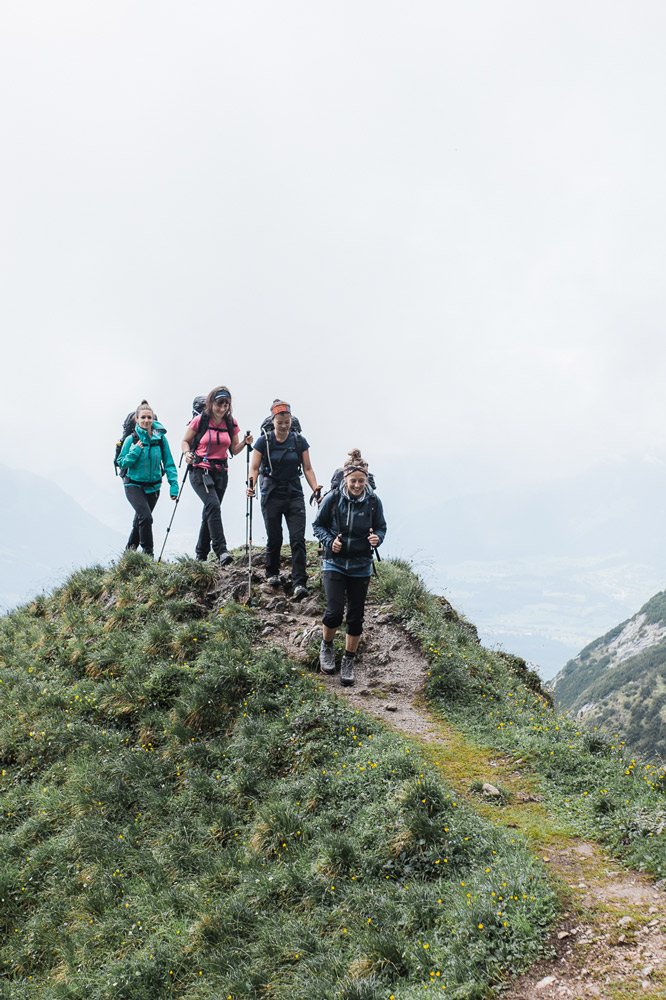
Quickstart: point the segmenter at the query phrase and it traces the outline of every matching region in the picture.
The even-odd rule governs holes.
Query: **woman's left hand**
[[[380,539],[376,534],[371,531],[368,539],[371,546],[375,548],[379,545]]]

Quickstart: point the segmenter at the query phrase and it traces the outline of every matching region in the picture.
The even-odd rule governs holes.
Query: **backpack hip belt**
[[[208,458],[197,456],[200,461],[192,461],[192,467],[200,467],[204,462],[209,465],[222,471],[228,471],[228,459],[216,459],[208,457]]]
[[[153,487],[161,487],[161,480],[154,482],[138,482],[131,480],[128,476],[124,476],[123,481],[124,485],[129,485],[136,486],[140,488]]]

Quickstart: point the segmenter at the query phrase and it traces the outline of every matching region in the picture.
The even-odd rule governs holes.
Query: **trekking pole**
[[[372,555],[376,558],[378,562],[381,562],[381,557],[377,547],[371,546],[372,550]],[[373,559],[372,565],[373,575],[377,577],[377,570]],[[371,534],[375,532],[371,524],[370,532]]]
[[[249,542],[248,551],[248,590],[247,603],[250,603],[251,595],[252,573],[252,497],[249,497],[248,528],[248,538]],[[253,489],[253,479],[250,477],[248,480],[249,489]]]
[[[249,529],[250,507],[250,498],[246,498],[246,543],[245,545],[246,557],[248,557],[249,547]],[[248,442],[246,446],[246,486],[249,485],[250,453],[251,451],[251,446]],[[249,429],[246,433],[246,437],[250,433]]]
[[[182,480],[179,492],[175,502],[173,512],[167,528],[164,541],[158,560],[158,564],[161,563],[162,557],[175,515],[176,511],[182,492],[187,477],[191,467],[188,465]]]

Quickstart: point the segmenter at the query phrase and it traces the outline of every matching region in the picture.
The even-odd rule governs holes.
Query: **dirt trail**
[[[357,659],[355,686],[343,689],[337,676],[317,675],[322,684],[349,703],[381,719],[386,725],[421,742],[431,752],[436,752],[442,774],[459,794],[472,798],[469,786],[476,777],[511,789],[515,800],[512,809],[485,808],[483,814],[499,823],[521,828],[556,882],[566,913],[549,940],[552,957],[537,964],[525,975],[503,987],[504,1000],[565,1000],[597,997],[612,1000],[666,996],[666,897],[663,884],[655,884],[642,874],[623,869],[596,844],[559,835],[545,843],[528,830],[531,818],[544,808],[520,770],[520,763],[501,755],[480,752],[475,755],[473,769],[461,774],[456,749],[462,737],[423,705],[422,692],[429,665],[417,644],[392,620],[389,607],[368,606],[363,643]],[[260,611],[263,640],[276,643],[293,658],[316,671],[313,642],[319,644],[321,609],[318,594],[294,603],[287,590],[274,591],[257,577],[253,587],[253,607]],[[242,600],[247,592],[247,572],[235,568],[220,579],[219,602],[233,596]]]

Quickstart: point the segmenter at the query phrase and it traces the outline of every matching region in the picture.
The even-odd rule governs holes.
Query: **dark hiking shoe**
[[[333,643],[327,643],[323,640],[321,641],[319,658],[320,666],[322,672],[330,675],[335,672],[335,655]]]
[[[295,587],[292,595],[294,600],[299,601],[308,596],[308,592],[307,588],[303,585],[299,585]]]
[[[349,686],[353,685],[355,680],[354,671],[354,659],[345,654],[342,659],[341,664],[340,678],[342,686]]]
[[[233,556],[226,550],[221,553],[219,557],[219,563],[220,567],[224,567],[229,564],[233,562]]]
[[[267,577],[266,581],[268,585],[274,588],[279,587],[281,582],[279,575],[275,575],[270,577]]]

